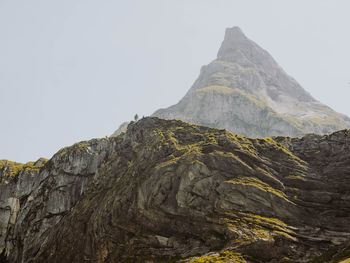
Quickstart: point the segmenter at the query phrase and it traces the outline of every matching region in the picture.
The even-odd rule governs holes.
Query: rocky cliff
[[[0,168],[0,261],[5,262],[220,262],[341,262],[349,258],[350,222],[350,130],[344,130],[326,136],[310,135],[300,138],[281,137],[258,139],[251,139],[233,134],[227,131],[192,125],[180,121],[146,118],[129,125],[127,132],[116,137],[82,142],[61,150],[50,160],[14,167],[13,163],[3,162]]]
[[[226,30],[225,38],[221,46],[216,59],[206,66],[202,67],[200,75],[189,91],[179,103],[168,108],[156,111],[152,116],[168,119],[176,119],[216,128],[224,128],[238,134],[254,137],[275,136],[300,136],[310,133],[325,134],[350,127],[350,119],[345,116],[334,111],[316,100],[308,93],[291,77],[285,73],[268,52],[246,37],[237,26]]]
[[[101,139],[76,144],[68,148],[61,149],[51,160],[40,159],[34,163],[21,164],[7,161],[0,161],[0,262],[31,262],[31,253],[36,253],[37,250],[45,240],[48,234],[61,219],[75,204],[84,192],[89,182],[96,176],[98,176],[98,169],[107,157],[113,143],[109,143],[107,139]]]

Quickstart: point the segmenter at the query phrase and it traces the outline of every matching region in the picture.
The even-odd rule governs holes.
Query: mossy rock
[[[240,253],[238,253],[230,251],[224,251],[217,254],[216,254],[195,258],[189,261],[189,263],[236,263],[244,263],[248,262],[244,259]]]
[[[20,173],[25,171],[30,172],[34,172],[38,173],[42,167],[44,167],[48,160],[44,158],[40,158],[35,162],[28,162],[24,164],[7,160],[0,160],[0,172],[2,172],[3,177],[7,177],[12,178],[17,177]]]

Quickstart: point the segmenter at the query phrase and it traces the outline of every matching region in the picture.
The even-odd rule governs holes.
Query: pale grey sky
[[[185,94],[199,74],[200,67],[214,59],[223,38],[226,27],[239,26],[249,37],[271,53],[281,66],[315,97],[340,112],[350,115],[350,37],[349,33],[350,19],[350,0],[148,0],[51,0],[0,0],[0,110],[2,114],[0,129],[0,159],[9,159],[23,162],[41,157],[50,157],[59,149],[79,141],[111,134],[122,121],[130,120],[134,114],[149,115],[159,108],[174,104]]]

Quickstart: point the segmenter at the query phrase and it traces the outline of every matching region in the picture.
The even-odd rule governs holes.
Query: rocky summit
[[[329,135],[308,135],[302,138],[272,137],[252,139],[233,134],[227,131],[194,125],[175,120],[164,120],[156,118],[145,118],[129,125],[127,131],[116,137],[97,139],[79,143],[61,150],[49,160],[39,160],[35,163],[21,164],[5,161],[0,161],[0,262],[20,263],[123,262],[181,262],[185,263],[216,262],[348,262],[350,255],[350,130],[342,130]],[[306,93],[305,100],[312,100]]]
[[[156,111],[153,116],[168,119],[177,119],[201,125],[217,128],[224,128],[235,133],[251,137],[278,136],[300,136],[310,133],[325,134],[350,127],[350,118],[338,113],[315,99],[307,92],[291,77],[287,75],[268,52],[246,37],[238,26],[226,30],[225,38],[221,46],[216,59],[207,66],[202,67],[200,75],[188,92],[180,102],[168,108]]]

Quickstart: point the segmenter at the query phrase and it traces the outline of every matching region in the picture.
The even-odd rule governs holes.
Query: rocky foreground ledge
[[[50,160],[19,166],[9,162],[0,161],[0,262],[172,262],[345,262],[350,256],[350,157],[350,130],[340,131],[327,136],[308,135],[302,138],[275,138],[253,139],[237,136],[226,131],[191,125],[180,121],[146,118],[129,125],[127,132],[115,138],[107,138],[82,142],[61,150]]]

